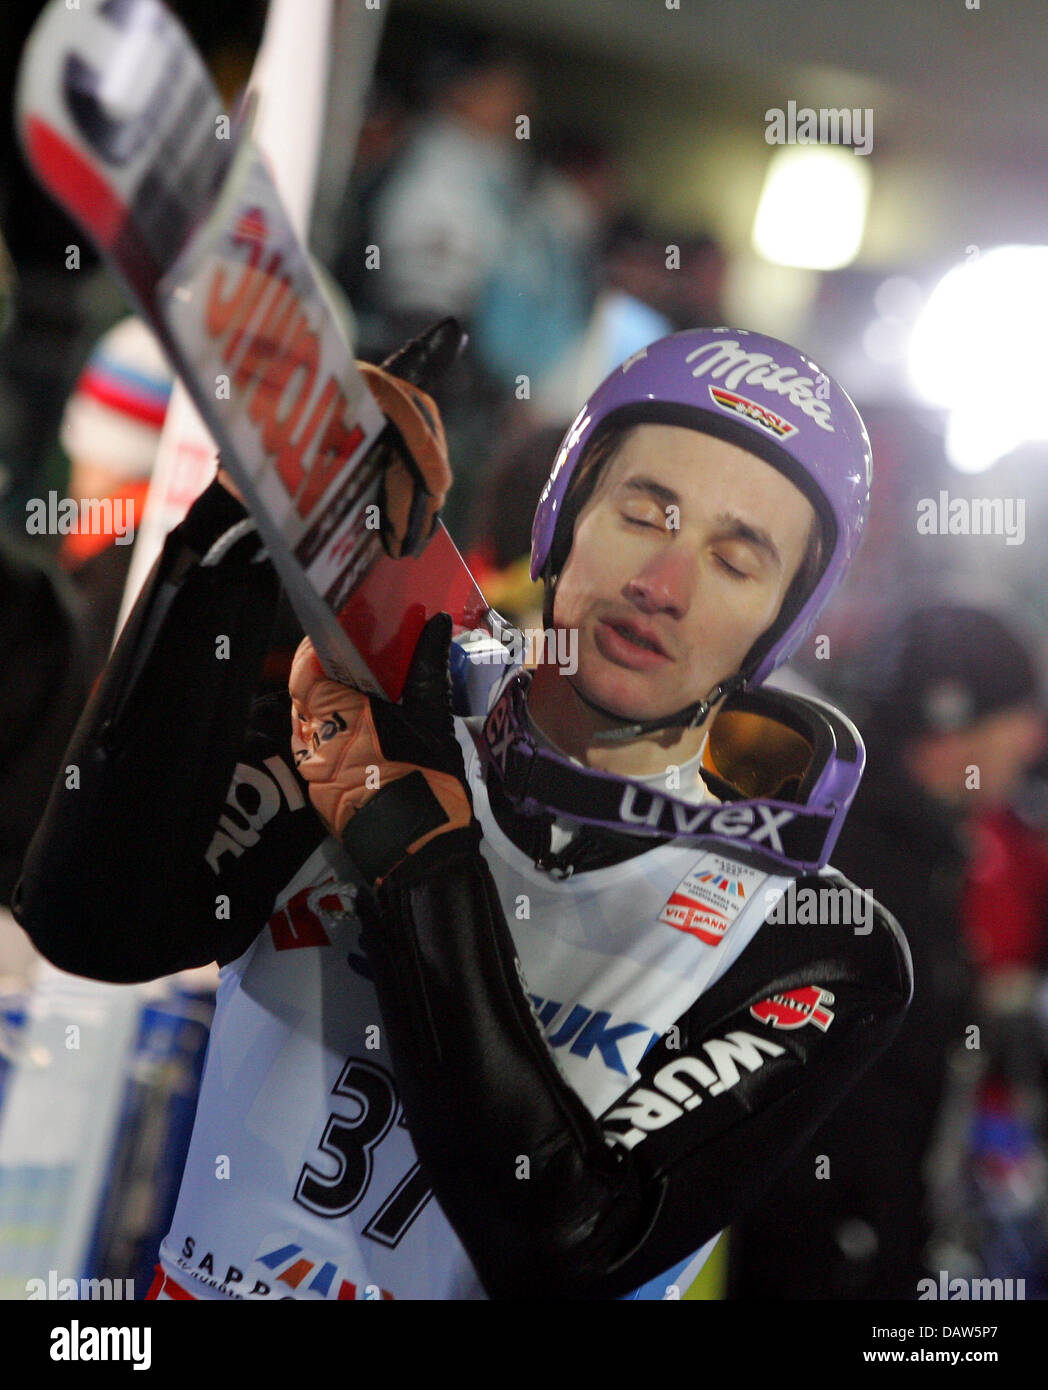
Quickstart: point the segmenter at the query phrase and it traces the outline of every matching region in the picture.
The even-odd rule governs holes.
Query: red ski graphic
[[[374,524],[387,424],[355,366],[354,359],[250,132],[250,110],[231,131],[209,74],[181,26],[159,0],[82,0],[73,15],[64,0],[50,0],[29,38],[18,77],[18,126],[28,160],[43,185],[94,240],[162,342],[246,500],[291,600],[330,674],[389,698],[398,699],[418,634],[430,615],[448,610],[461,630],[491,625],[495,617],[442,526],[419,557],[395,561],[384,555]],[[214,314],[233,305],[226,332]]]

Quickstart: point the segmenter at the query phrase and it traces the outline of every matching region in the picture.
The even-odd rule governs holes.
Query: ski
[[[419,631],[433,613],[448,610],[459,628],[477,629],[494,623],[482,594],[442,526],[419,555],[392,561],[382,549],[377,526],[385,420],[355,366],[353,354],[251,134],[251,104],[233,119],[224,112],[207,70],[182,26],[158,0],[83,0],[76,10],[51,0],[29,38],[20,68],[17,98],[18,128],[28,161],[43,185],[91,237],[162,342],[249,506],[292,603],[330,675],[387,698],[398,699]]]

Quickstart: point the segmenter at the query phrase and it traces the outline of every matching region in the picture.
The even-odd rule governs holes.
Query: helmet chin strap
[[[607,742],[625,741],[667,728],[678,727],[684,729],[696,727],[706,718],[714,704],[726,695],[734,693],[745,686],[745,677],[737,673],[714,686],[704,699],[661,719],[623,723],[624,717],[598,704],[582,694],[571,677],[566,677],[575,694],[586,706],[605,717],[619,721],[621,728],[597,732],[592,735],[594,741]]]

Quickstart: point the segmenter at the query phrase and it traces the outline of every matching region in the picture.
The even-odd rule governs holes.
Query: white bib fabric
[[[468,1256],[423,1180],[398,1101],[377,999],[360,946],[352,889],[340,884],[322,845],[288,885],[267,925],[242,957],[223,969],[194,1133],[171,1231],[160,1248],[163,1270],[196,1298],[461,1299],[486,1297]],[[509,840],[493,818],[471,729],[456,720],[476,813],[484,831],[483,848],[515,943],[535,1012],[563,1074],[596,1117],[634,1083],[642,1056],[733,963],[765,921],[770,896],[789,881],[699,847],[672,842],[624,862],[563,880],[549,877]],[[690,1282],[714,1242],[677,1269]],[[664,1297],[670,1273],[634,1296]]]

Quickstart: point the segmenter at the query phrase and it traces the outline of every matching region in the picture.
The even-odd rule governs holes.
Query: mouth
[[[618,664],[638,669],[650,669],[670,661],[669,654],[650,630],[629,620],[617,618],[598,621],[596,636],[598,648],[607,658]]]
[[[642,648],[655,652],[667,658],[668,654],[651,630],[633,621],[621,618],[612,620],[604,620],[606,624],[626,640]]]

